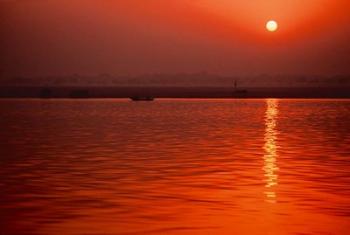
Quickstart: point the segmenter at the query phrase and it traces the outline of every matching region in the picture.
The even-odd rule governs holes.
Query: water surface
[[[154,102],[135,102],[112,100],[0,100],[0,182],[1,190],[0,213],[0,234],[66,234],[70,235],[123,234],[332,234],[350,234],[350,100],[161,100]]]

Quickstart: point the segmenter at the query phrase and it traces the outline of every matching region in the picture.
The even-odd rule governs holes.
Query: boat
[[[82,99],[91,98],[90,93],[88,90],[82,89],[78,89],[76,90],[72,90],[69,95],[70,95],[70,98],[78,99]]]
[[[133,101],[154,101],[154,97],[148,96],[133,96],[135,97],[131,97],[129,98]]]
[[[242,95],[248,93],[248,91],[244,89],[239,89],[238,87],[238,83],[235,79],[234,84],[234,90],[233,94],[234,96],[237,95]]]

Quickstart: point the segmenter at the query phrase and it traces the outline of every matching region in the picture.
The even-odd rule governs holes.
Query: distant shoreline
[[[284,87],[264,88],[241,88],[237,89],[226,87],[102,87],[80,86],[62,87],[24,86],[14,87],[0,87],[0,98],[37,98],[50,99],[71,98],[75,99],[102,98],[123,98],[138,97],[169,98],[202,98],[206,99],[249,98],[350,98],[350,87],[294,87],[288,88]]]

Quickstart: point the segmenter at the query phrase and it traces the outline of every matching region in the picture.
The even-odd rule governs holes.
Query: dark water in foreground
[[[0,100],[0,185],[1,189],[0,210],[0,234],[92,234],[327,234],[350,234],[350,100],[262,100],[163,100],[147,103],[136,103],[120,100]]]

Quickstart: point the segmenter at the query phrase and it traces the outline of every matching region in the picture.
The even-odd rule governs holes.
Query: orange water
[[[161,100],[153,102],[134,102],[120,100],[0,100],[0,183],[1,189],[0,212],[0,234],[92,234],[335,234],[350,234],[350,100],[262,100]]]

